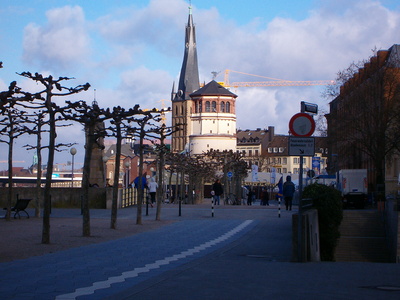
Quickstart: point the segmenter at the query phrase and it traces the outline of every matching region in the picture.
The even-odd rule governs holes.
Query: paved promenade
[[[220,299],[400,299],[400,266],[395,264],[357,263],[291,263],[291,212],[283,211],[279,219],[276,204],[269,207],[251,206],[226,207],[220,206],[215,208],[214,217],[211,217],[211,207],[204,205],[195,206],[183,205],[180,217],[177,205],[163,205],[162,218],[177,221],[157,229],[111,241],[0,264],[0,294],[3,299]],[[51,217],[81,218],[78,210],[54,209]],[[109,210],[91,210],[91,218],[109,218]],[[118,218],[133,218],[134,208],[119,210]],[[153,207],[143,219],[154,219],[156,211]]]

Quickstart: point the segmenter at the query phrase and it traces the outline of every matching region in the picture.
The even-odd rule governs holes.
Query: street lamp
[[[130,164],[131,166],[130,160],[129,162],[128,160],[124,162],[124,165],[127,170],[126,169],[126,173],[125,180],[126,180],[125,187],[127,188],[129,187],[130,177],[129,179],[130,175],[129,177],[130,173],[129,175],[130,169]]]
[[[135,142],[136,140],[133,134],[128,134],[125,139],[127,145],[128,143],[130,147],[133,151],[134,150]]]
[[[74,181],[74,156],[76,155],[77,151],[77,149],[73,147],[70,149],[70,153],[72,156],[72,166],[71,181],[71,186],[73,189]]]

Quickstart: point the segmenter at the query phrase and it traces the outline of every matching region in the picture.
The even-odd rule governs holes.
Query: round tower
[[[189,142],[186,151],[191,155],[201,154],[212,149],[221,151],[226,150],[236,151],[236,121],[235,104],[237,96],[213,80],[190,95],[191,99],[188,103],[188,107],[190,116],[190,127],[191,131],[189,137]]]

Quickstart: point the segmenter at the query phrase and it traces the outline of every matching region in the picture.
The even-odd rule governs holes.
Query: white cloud
[[[23,48],[24,46],[24,60],[39,66],[47,68],[53,71],[64,70],[79,69],[80,65],[84,63],[89,53],[89,36],[86,30],[84,13],[81,7],[77,6],[67,6],[50,10],[46,13],[47,21],[46,25],[42,26],[32,23],[25,27]]]
[[[76,77],[78,84],[88,82],[93,86],[90,91],[76,95],[73,99],[84,99],[90,103],[94,98],[93,89],[97,89],[97,100],[101,106],[108,107],[119,105],[127,109],[139,103],[142,108],[161,107],[160,99],[169,100],[173,81],[177,80],[183,57],[185,24],[188,16],[187,2],[182,0],[153,0],[147,5],[139,8],[135,5],[109,10],[107,15],[95,15],[95,19],[87,20],[83,8],[74,5],[48,10],[44,24],[30,24],[25,27],[24,38],[24,60],[40,70],[46,70]],[[290,80],[317,80],[334,79],[338,71],[348,66],[351,62],[369,58],[372,48],[387,49],[400,40],[400,12],[386,8],[378,1],[368,0],[350,1],[333,0],[318,2],[320,6],[309,12],[308,16],[301,20],[278,17],[268,21],[258,17],[242,27],[233,21],[224,19],[221,14],[224,7],[205,9],[197,9],[194,2],[193,16],[195,24],[201,82],[212,80],[211,72],[229,69],[259,75]],[[327,109],[327,101],[321,98],[322,87],[265,87],[261,88],[238,88],[237,124],[240,129],[275,126],[277,133],[286,134],[290,117],[299,110],[301,100],[316,103],[323,109]],[[235,74],[230,74],[230,81],[259,81],[265,79]],[[60,132],[59,137],[67,141],[69,130]],[[223,71],[216,80],[223,81]],[[78,132],[73,133],[82,140]],[[34,88],[33,83],[26,87]]]
[[[311,12],[307,18],[299,21],[286,18],[276,18],[260,27],[259,22],[256,29],[252,24],[240,27],[230,22],[225,22],[214,9],[194,13],[197,22],[199,63],[203,77],[211,78],[210,72],[230,69],[247,73],[290,80],[326,80],[335,79],[337,72],[347,67],[351,62],[366,59],[372,54],[371,48],[386,49],[399,41],[400,13],[389,10],[376,1],[346,1],[345,5],[336,1],[324,2],[323,6]],[[284,87],[274,88],[267,87],[255,89],[251,92],[243,90],[251,88],[240,88],[238,92],[239,97],[238,102],[245,102],[245,106],[238,106],[238,124],[243,128],[265,127],[269,125],[278,127],[280,133],[286,133],[288,121],[292,115],[298,111],[302,100],[319,104],[321,108],[327,110],[327,101],[321,98],[321,88],[303,87],[294,88]],[[259,108],[264,107],[265,103],[275,103],[276,112],[268,118],[263,118]],[[232,73],[229,81],[264,81],[269,80]],[[223,73],[216,80],[223,80]]]

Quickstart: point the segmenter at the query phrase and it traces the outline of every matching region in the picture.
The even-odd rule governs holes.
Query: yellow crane
[[[242,87],[250,87],[271,86],[269,87],[276,86],[306,86],[327,85],[334,85],[336,81],[332,80],[328,80],[306,81],[293,81],[274,78],[258,75],[251,74],[243,72],[226,69],[225,72],[223,86],[228,87],[235,87],[233,88]],[[230,82],[229,75],[231,72],[256,77],[268,79],[268,81],[240,82]],[[211,72],[216,76],[217,72]]]

